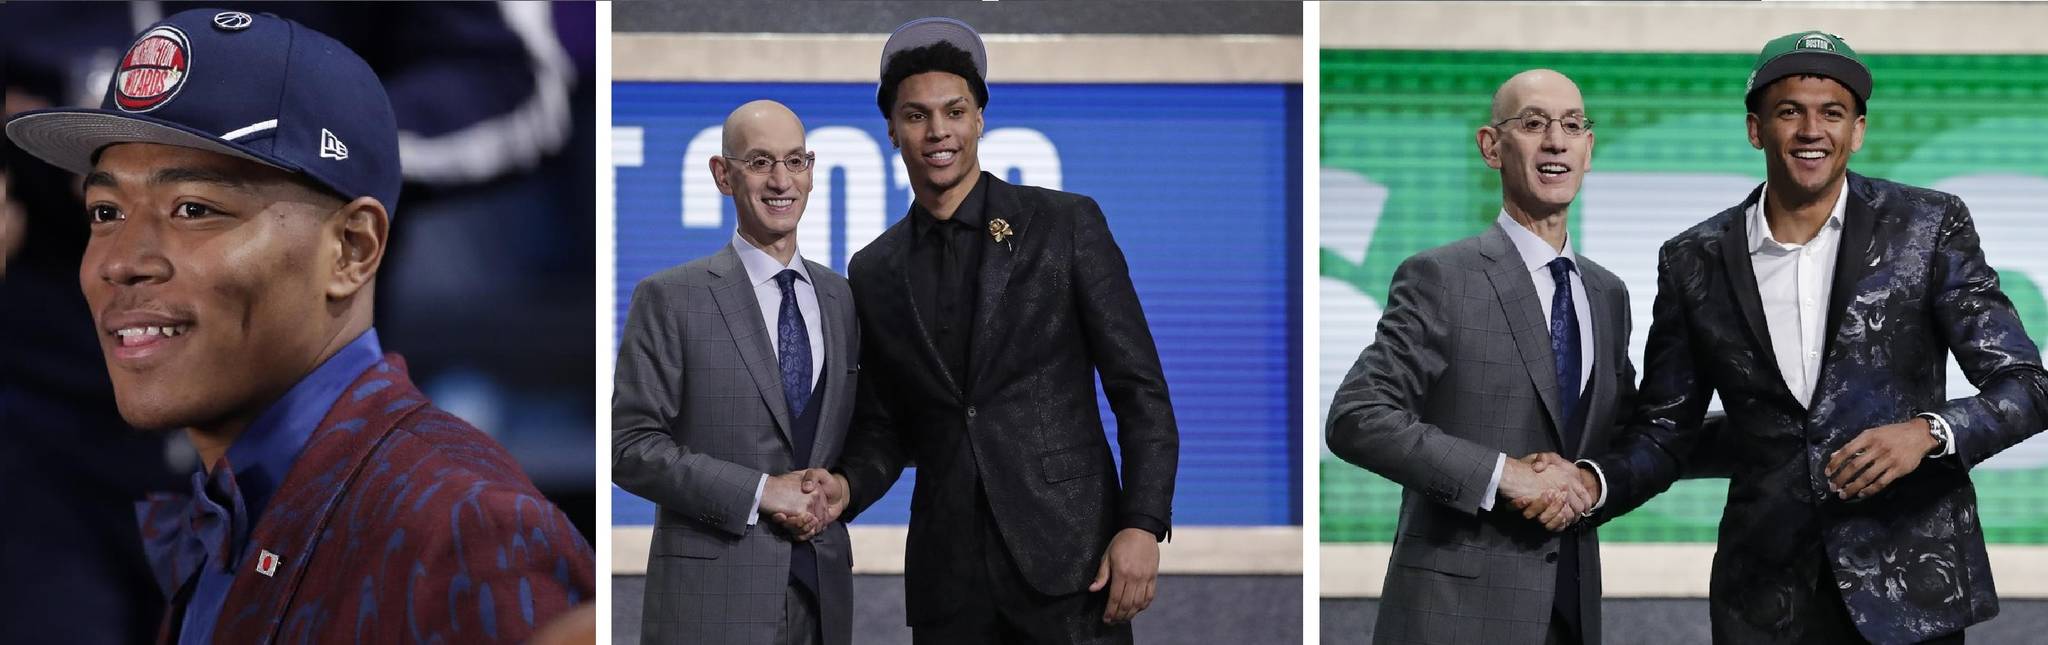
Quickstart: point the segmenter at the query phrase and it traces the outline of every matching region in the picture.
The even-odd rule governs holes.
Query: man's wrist
[[[1940,414],[1929,412],[1921,412],[1916,417],[1925,420],[1928,426],[1927,431],[1934,444],[1926,454],[1926,458],[1939,458],[1955,454],[1955,447],[1953,429]]]

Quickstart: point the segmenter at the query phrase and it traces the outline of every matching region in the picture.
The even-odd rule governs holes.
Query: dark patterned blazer
[[[1732,474],[1710,585],[1711,615],[1716,642],[1799,642],[1805,633],[1800,621],[1820,613],[1810,604],[1822,565],[1831,568],[1857,629],[1873,643],[1913,642],[1952,633],[1995,616],[1998,608],[1968,468],[2039,431],[2048,420],[2048,392],[2039,354],[1986,262],[1966,206],[1953,195],[1850,174],[1841,242],[1828,309],[1822,366],[1810,408],[1800,406],[1778,373],[1748,251],[1744,211],[1760,199],[1761,186],[1743,202],[1670,239],[1660,250],[1659,281],[1635,421],[1610,455],[1600,458],[1610,489],[1598,522],[1629,511],[1668,487],[1703,434],[1696,431],[1711,394],[1718,392],[1729,419],[1717,440]],[[1936,412],[1952,425],[1960,453],[1955,457],[1929,460],[1875,496],[1851,503],[1833,496],[1823,472],[1830,455],[1866,429],[1908,419],[1920,412]],[[1979,395],[1945,401],[1945,353],[1953,353]]]
[[[1060,595],[1082,592],[1093,578],[1107,544],[1118,528],[1153,526],[1169,531],[1178,454],[1178,434],[1163,372],[1125,261],[1096,202],[1086,196],[1006,183],[985,172],[986,221],[1005,220],[1015,234],[999,243],[982,234],[983,254],[968,374],[951,374],[914,308],[909,279],[912,219],[903,218],[853,257],[848,270],[862,329],[862,370],[855,421],[838,469],[849,481],[852,497],[843,519],[850,519],[885,494],[912,459],[918,465],[906,551],[906,608],[911,625],[939,618],[967,594],[983,593],[952,572],[979,565],[983,515],[976,511],[975,481],[984,487],[994,523],[1024,579],[1041,594]],[[1100,415],[1095,386],[1097,374],[1116,418],[1122,459],[1121,486]]]
[[[398,355],[389,355],[358,377],[321,421],[251,533],[215,626],[217,643],[316,642],[331,643],[519,642],[559,613],[595,598],[592,549],[564,514],[539,494],[502,446],[457,417],[436,408],[413,386]],[[278,557],[269,575],[258,572],[265,551]]]

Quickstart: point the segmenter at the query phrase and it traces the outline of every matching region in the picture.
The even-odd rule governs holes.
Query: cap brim
[[[302,172],[298,168],[272,157],[243,148],[233,143],[180,125],[143,116],[92,109],[54,109],[27,112],[10,119],[5,128],[6,135],[21,149],[50,164],[80,175],[91,174],[95,156],[107,146],[123,143],[152,143],[197,149],[239,158],[295,173]]]
[[[1831,78],[1841,83],[1860,99],[1868,102],[1873,80],[1868,69],[1854,60],[1839,54],[1814,51],[1794,51],[1774,58],[1758,69],[1756,75],[1757,83],[1750,91],[1754,93],[1785,77],[1803,74],[1815,74]]]

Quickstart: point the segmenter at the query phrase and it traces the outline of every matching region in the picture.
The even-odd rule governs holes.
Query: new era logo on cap
[[[348,156],[348,147],[329,130],[322,128],[319,153],[319,157],[337,160],[346,160]]]

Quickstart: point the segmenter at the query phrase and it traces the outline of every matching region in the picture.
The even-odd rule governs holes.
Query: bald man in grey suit
[[[1402,510],[1376,621],[1375,643],[1486,644],[1599,643],[1600,574],[1596,535],[1591,530],[1556,533],[1598,502],[1574,470],[1551,453],[1521,461],[1520,456],[1554,452],[1570,458],[1604,449],[1618,409],[1634,395],[1634,371],[1626,350],[1631,325],[1626,288],[1614,275],[1569,248],[1565,222],[1589,161],[1594,138],[1580,92],[1568,78],[1550,70],[1530,70],[1508,80],[1495,95],[1492,121],[1475,134],[1482,159],[1501,174],[1504,204],[1496,220],[1477,236],[1418,253],[1397,268],[1375,341],[1365,349],[1334,397],[1326,432],[1333,453],[1404,486]],[[1539,498],[1553,510],[1539,526],[1517,507]],[[1540,471],[1531,465],[1541,458],[1567,466]]]
[[[796,248],[796,229],[811,188],[814,157],[805,147],[802,123],[784,105],[760,100],[735,109],[724,125],[722,154],[708,160],[719,187],[735,204],[739,220],[732,242],[717,253],[652,275],[637,285],[620,343],[613,408],[613,477],[616,485],[661,507],[650,549],[643,609],[643,643],[847,644],[851,633],[851,558],[845,525],[829,520],[822,493],[805,493],[801,471],[835,464],[851,417],[860,341],[848,282],[823,265],[804,260]]]

